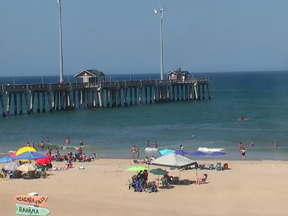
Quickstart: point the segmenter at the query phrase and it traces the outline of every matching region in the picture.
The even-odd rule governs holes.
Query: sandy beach
[[[84,216],[97,215],[109,216],[162,215],[170,216],[181,215],[278,215],[287,215],[286,200],[288,184],[287,180],[288,174],[285,170],[287,169],[287,162],[283,161],[221,161],[222,163],[227,162],[230,169],[225,171],[205,170],[198,171],[198,176],[208,173],[207,184],[198,185],[196,184],[176,186],[170,189],[159,189],[158,193],[135,192],[128,189],[128,180],[135,172],[124,171],[134,165],[132,160],[98,159],[90,163],[74,163],[74,168],[64,171],[51,171],[47,179],[26,180],[20,179],[0,181],[1,194],[0,203],[1,215],[5,216],[14,215],[16,208],[14,199],[15,195],[26,195],[31,192],[37,192],[41,195],[49,197],[47,204],[51,216],[61,216],[65,215],[74,216],[80,215]],[[191,170],[181,171],[181,179],[196,180],[196,170]],[[168,170],[170,175],[178,176],[178,170]],[[149,182],[159,177],[149,173]],[[54,165],[59,167],[65,163],[54,163]],[[85,166],[85,170],[79,170],[78,166]],[[205,163],[215,163],[219,161],[205,161]],[[150,169],[158,167],[150,166]]]

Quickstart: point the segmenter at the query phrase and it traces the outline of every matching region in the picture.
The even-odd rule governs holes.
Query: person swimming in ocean
[[[277,141],[274,142],[274,147],[276,148],[278,145]]]
[[[49,137],[46,137],[46,143],[49,143]]]
[[[44,144],[42,140],[40,143],[41,150],[44,150]]]
[[[252,142],[251,140],[250,145],[252,148],[255,144],[255,142],[253,141]]]
[[[81,139],[79,144],[81,145],[79,146],[83,146],[84,144],[83,140]]]
[[[147,147],[150,147],[150,143],[148,139],[147,142]]]

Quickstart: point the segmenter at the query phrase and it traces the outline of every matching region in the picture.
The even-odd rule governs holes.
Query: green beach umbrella
[[[168,172],[164,170],[160,169],[162,168],[156,168],[158,169],[153,169],[149,171],[151,173],[155,175],[164,175],[168,174]]]
[[[148,169],[148,168],[140,166],[133,166],[135,167],[131,167],[126,170],[127,171],[143,171]]]

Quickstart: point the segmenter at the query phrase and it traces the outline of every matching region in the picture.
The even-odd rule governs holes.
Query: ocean
[[[51,141],[45,147],[50,146],[54,151],[57,146],[62,154],[71,151],[76,151],[81,138],[84,142],[84,151],[89,154],[96,153],[101,158],[131,158],[130,148],[135,145],[140,151],[140,158],[152,155],[156,157],[160,155],[156,151],[150,152],[144,151],[148,139],[152,145],[156,140],[159,144],[159,149],[178,149],[181,143],[188,152],[195,152],[199,147],[216,148],[224,148],[225,156],[212,158],[187,156],[197,160],[207,159],[228,160],[241,160],[238,143],[242,142],[247,147],[246,160],[288,160],[288,117],[287,113],[288,103],[288,72],[242,72],[220,73],[195,73],[189,75],[196,78],[205,77],[210,77],[210,86],[211,100],[189,101],[177,101],[159,104],[149,104],[117,108],[87,109],[82,109],[71,111],[62,111],[51,113],[45,113],[4,118],[0,118],[0,156],[8,155],[10,151],[16,150],[34,140],[36,148],[40,148],[38,144],[48,136]],[[13,84],[54,83],[58,81],[58,76],[47,76],[43,77],[0,77],[0,84]],[[158,74],[139,74],[135,75],[112,75],[105,79],[118,80],[155,79],[160,78]],[[239,121],[240,115],[251,119],[248,121]],[[65,140],[69,136],[71,141],[70,145],[65,145]],[[73,77],[66,76],[65,81],[75,81]],[[256,141],[255,146],[249,147],[250,141]],[[272,144],[277,140],[278,144],[276,149]]]

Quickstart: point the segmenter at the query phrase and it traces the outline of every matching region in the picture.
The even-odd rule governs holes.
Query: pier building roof
[[[187,71],[182,71],[181,68],[176,69],[178,70],[172,70],[168,72],[168,75],[173,74],[174,74],[181,75],[179,74],[184,75],[189,74],[189,72]]]
[[[105,76],[105,74],[101,71],[94,69],[89,69],[87,70],[83,70],[79,72],[79,73],[74,76],[76,78],[91,77],[96,77]]]

